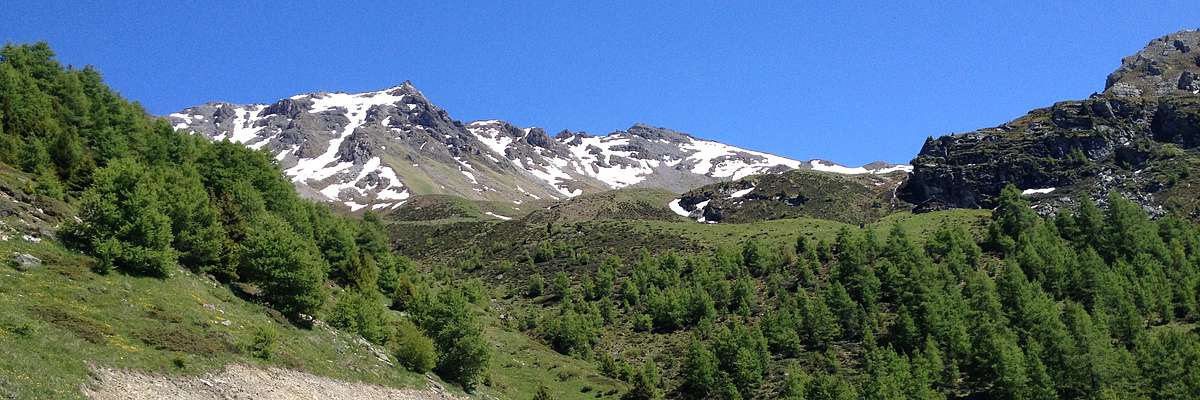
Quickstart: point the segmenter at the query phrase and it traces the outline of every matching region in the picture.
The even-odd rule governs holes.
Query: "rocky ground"
[[[98,368],[92,372],[93,381],[81,389],[86,397],[96,400],[177,399],[182,400],[230,400],[253,399],[257,400],[326,399],[369,399],[414,400],[451,399],[459,398],[447,392],[439,385],[431,381],[429,389],[397,389],[361,383],[346,382],[296,371],[276,368],[265,369],[243,365],[229,365],[223,371],[189,377],[156,375],[138,372],[105,368]]]

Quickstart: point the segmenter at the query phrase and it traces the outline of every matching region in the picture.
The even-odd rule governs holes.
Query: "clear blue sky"
[[[410,81],[459,120],[502,119],[521,125],[604,133],[642,122],[795,158],[825,158],[853,165],[880,159],[904,163],[917,153],[925,137],[996,125],[1057,100],[1078,99],[1102,89],[1106,75],[1151,39],[1180,29],[1200,27],[1194,1],[1162,3],[1035,1],[1023,6],[956,2],[899,5],[894,2],[854,5],[849,2],[681,2],[677,3],[525,1],[516,6],[450,1],[366,2],[355,5],[324,5],[331,2],[200,1],[190,2],[57,2],[8,0],[0,11],[0,40],[10,42],[48,41],[65,64],[98,66],[113,87],[160,115],[206,101],[267,102],[306,91],[371,91]]]

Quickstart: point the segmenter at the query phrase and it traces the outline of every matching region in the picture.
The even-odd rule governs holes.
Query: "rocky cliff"
[[[1192,176],[1200,158],[1200,94],[1195,78],[1199,70],[1200,31],[1183,31],[1153,40],[1145,49],[1123,60],[1120,68],[1109,76],[1105,91],[1085,100],[1059,102],[994,128],[928,139],[913,162],[913,175],[899,190],[899,198],[917,205],[917,211],[950,207],[989,208],[1002,187],[1010,182],[1025,190],[1040,208],[1048,212],[1085,194],[1100,199],[1113,190],[1135,199],[1157,213],[1173,210],[1195,215],[1197,208],[1194,192],[1200,183],[1200,176]]]

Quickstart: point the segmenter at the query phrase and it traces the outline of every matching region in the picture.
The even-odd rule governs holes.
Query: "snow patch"
[[[489,211],[490,212],[485,212],[485,214],[502,220],[510,220],[513,218],[509,217],[500,215],[493,213]]]
[[[680,205],[681,199],[674,199],[667,205],[671,210],[678,215],[685,217],[690,217],[691,213],[685,209]]]
[[[870,172],[870,171],[862,167],[857,167],[853,168],[835,164],[826,164],[825,162],[818,160],[810,160],[810,165],[813,170],[827,172],[842,174],[864,174]]]
[[[896,165],[889,167],[871,170],[864,167],[847,167],[842,165],[821,160],[812,160],[808,163],[813,170],[827,172],[850,175],[867,174],[867,173],[876,174],[885,174],[897,171],[912,172],[912,165]]]
[[[705,223],[709,223],[704,216],[704,211],[711,200],[706,200],[697,204],[694,212],[698,212],[700,216],[697,218],[697,222]]]
[[[908,173],[912,173],[913,167],[910,165],[895,165],[895,166],[879,169],[872,171],[872,173],[877,174],[885,174],[897,171],[903,171]]]
[[[1022,195],[1046,194],[1051,193],[1057,189],[1052,187],[1051,188],[1031,189],[1026,189],[1022,191]]]
[[[751,187],[741,190],[736,191],[730,194],[730,198],[739,198],[743,197],[753,191],[756,187],[752,186]]]

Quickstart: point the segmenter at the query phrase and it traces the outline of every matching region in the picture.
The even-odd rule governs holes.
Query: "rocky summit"
[[[505,201],[520,204],[527,201],[556,200],[622,187],[658,188],[681,192],[708,184],[759,174],[799,169],[810,169],[847,174],[860,174],[897,167],[884,162],[853,168],[822,160],[800,161],[701,139],[682,132],[640,124],[601,136],[564,130],[552,136],[540,128],[523,128],[497,119],[462,123],[431,102],[409,82],[389,89],[363,93],[313,93],[294,96],[268,104],[241,105],[215,102],[184,109],[167,117],[175,127],[218,140],[229,140],[271,153],[304,196],[343,204],[351,210],[398,208],[414,194],[451,194],[475,200]]]
[[[967,208],[992,208],[1002,187],[1011,182],[1021,188],[1039,209],[1049,213],[1086,195],[1102,201],[1112,191],[1133,199],[1158,215],[1171,209],[1195,217],[1198,208],[1195,191],[1200,185],[1200,177],[1192,174],[1200,164],[1200,95],[1195,78],[1200,71],[1200,31],[1181,31],[1151,41],[1143,50],[1123,60],[1121,66],[1108,77],[1106,90],[1085,100],[1067,101],[1031,111],[1026,115],[997,127],[928,139],[912,163],[914,172],[898,192],[902,199],[916,205],[918,211],[952,207]]]

